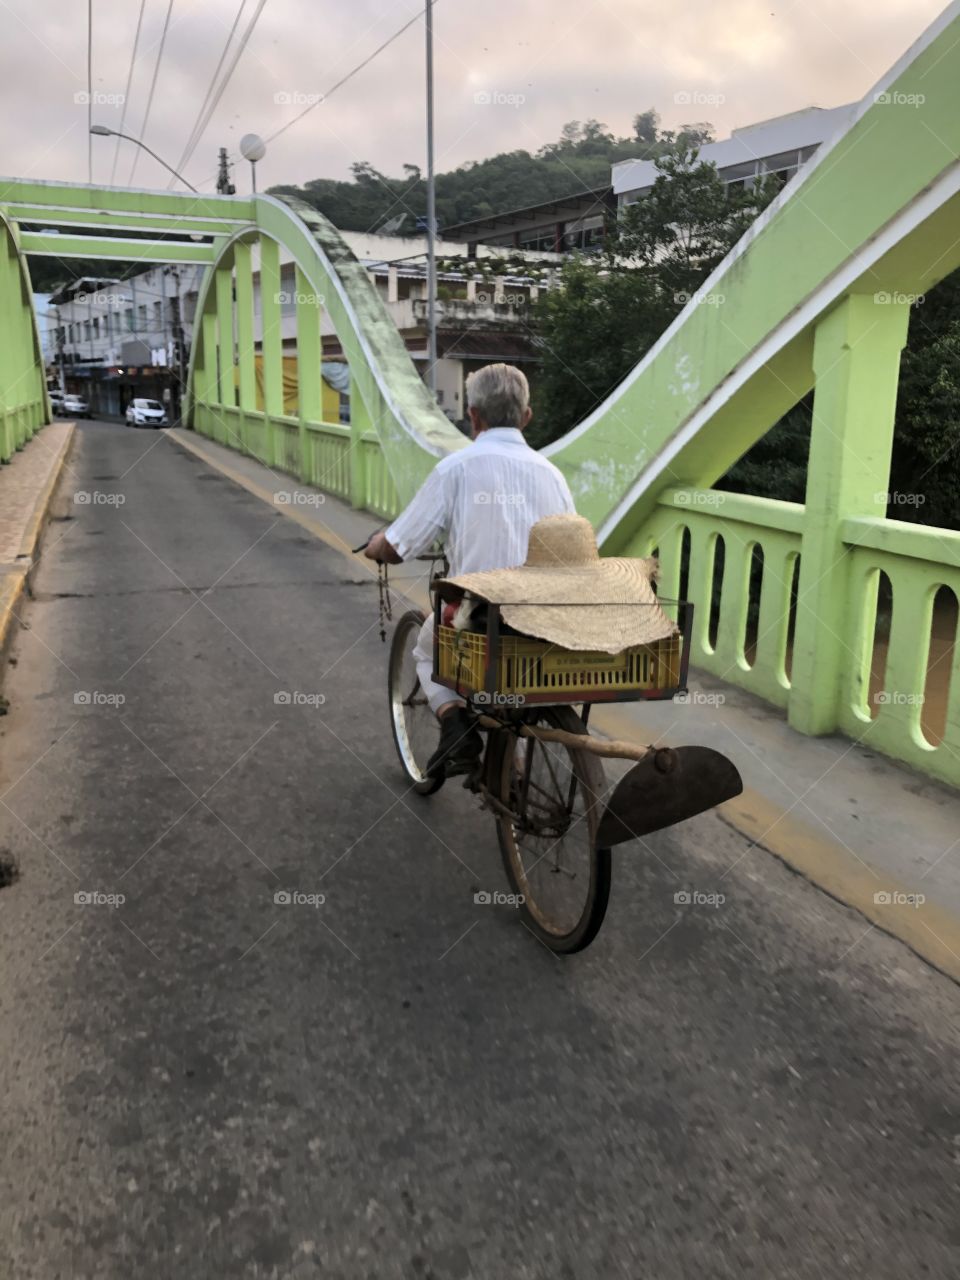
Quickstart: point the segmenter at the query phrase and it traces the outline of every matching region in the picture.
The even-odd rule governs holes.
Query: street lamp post
[[[193,192],[199,194],[196,188],[144,143],[136,138],[103,125],[91,125],[89,132],[94,135],[101,136],[113,136],[130,141],[145,151]]]
[[[252,191],[255,195],[257,190],[256,181],[256,163],[264,157],[266,150],[266,146],[263,140],[259,135],[251,133],[243,136],[239,144],[241,153],[251,164]]]
[[[425,0],[426,55],[427,174],[427,259],[428,323],[428,376],[430,388],[435,398],[437,389],[437,327],[436,300],[437,288],[435,238],[436,228],[434,156],[433,51],[433,25],[432,0]]]

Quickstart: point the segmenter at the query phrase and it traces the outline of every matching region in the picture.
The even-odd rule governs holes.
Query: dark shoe
[[[472,714],[463,706],[444,714],[440,721],[440,742],[437,749],[430,758],[427,765],[427,774],[435,777],[442,773],[446,777],[470,773],[480,761],[483,749],[483,739]]]

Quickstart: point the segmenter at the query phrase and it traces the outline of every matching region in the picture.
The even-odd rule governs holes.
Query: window
[[[597,214],[567,223],[564,231],[562,243],[564,251],[580,250],[587,251],[597,247],[602,242],[604,234],[604,218],[602,214]]]
[[[728,166],[720,170],[720,176],[728,188],[742,188],[748,190],[754,186],[759,166],[757,161],[753,160],[736,165]]]
[[[134,328],[134,312],[132,307],[126,308],[124,313],[126,330],[129,332],[133,332]]]
[[[535,251],[555,251],[557,247],[557,232],[554,224],[540,227],[530,231],[521,233],[519,239],[519,247],[524,250]]]

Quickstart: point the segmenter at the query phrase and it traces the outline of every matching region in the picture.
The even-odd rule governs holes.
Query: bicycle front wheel
[[[409,783],[418,794],[430,795],[441,787],[445,777],[431,777],[426,774],[426,764],[439,742],[438,724],[421,687],[413,654],[426,615],[420,610],[410,610],[399,619],[393,634],[388,670],[388,691],[392,731],[400,762]]]
[[[597,834],[605,790],[603,766],[594,754],[574,748],[499,732],[499,750],[488,776],[493,794],[517,816],[498,817],[498,836],[506,873],[515,894],[522,895],[521,909],[528,927],[549,949],[565,954],[583,949],[594,939],[602,923],[609,899],[611,872],[610,849],[597,849]],[[587,729],[571,707],[545,707],[533,723],[586,735]]]

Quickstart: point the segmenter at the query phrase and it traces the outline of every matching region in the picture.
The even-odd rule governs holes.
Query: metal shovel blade
[[[723,754],[699,745],[656,751],[635,765],[618,783],[600,821],[597,839],[598,848],[606,848],[675,824],[713,807],[741,793],[744,786],[738,770]]]

